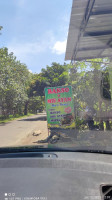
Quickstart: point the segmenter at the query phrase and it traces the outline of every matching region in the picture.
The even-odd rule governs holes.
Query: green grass
[[[7,118],[6,119],[2,119],[1,115],[0,118],[0,124],[9,122],[14,120],[19,119],[30,116],[33,116],[34,114],[29,113],[26,115],[18,115],[18,114],[14,117],[15,116],[11,115]]]

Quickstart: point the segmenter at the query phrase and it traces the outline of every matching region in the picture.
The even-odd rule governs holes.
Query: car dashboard
[[[107,154],[75,152],[25,152],[21,153],[6,153],[0,155],[0,200],[80,200],[87,199],[85,200],[106,199],[112,199],[112,156]]]

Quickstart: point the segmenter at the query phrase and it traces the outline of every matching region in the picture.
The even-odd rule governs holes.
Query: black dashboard
[[[0,156],[0,200],[62,200],[81,200],[85,199],[87,200],[104,199],[103,194],[101,189],[102,185],[111,186],[112,184],[112,155],[103,154],[71,152],[28,152],[24,153],[2,154]]]

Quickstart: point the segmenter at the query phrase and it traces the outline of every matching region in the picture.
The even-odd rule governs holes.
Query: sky
[[[13,52],[16,57],[21,63],[25,63],[29,69],[34,73],[40,73],[41,69],[46,67],[48,64],[50,67],[52,62],[57,62],[63,65],[65,57],[66,44],[69,26],[70,17],[72,4],[72,0],[0,0],[0,6],[1,10],[0,15],[0,26],[3,26],[0,37],[0,48],[4,47],[8,47],[9,53]]]

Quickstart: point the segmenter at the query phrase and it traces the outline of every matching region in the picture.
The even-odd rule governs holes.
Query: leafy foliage
[[[68,70],[68,66],[66,64],[62,65],[61,65],[57,63],[53,62],[50,68],[48,65],[46,69],[42,69],[41,73],[41,77],[43,77],[49,85],[49,86],[53,87],[57,86],[61,86],[67,84],[68,82],[68,76],[69,78]]]
[[[0,103],[2,110],[2,114],[7,116],[10,114],[12,114],[21,113],[23,109],[25,101],[28,99],[27,90],[27,88],[29,84],[30,77],[30,73],[25,65],[20,63],[19,61],[16,61],[16,57],[14,57],[13,53],[9,54],[8,55],[8,50],[7,48],[4,48],[0,49]]]

